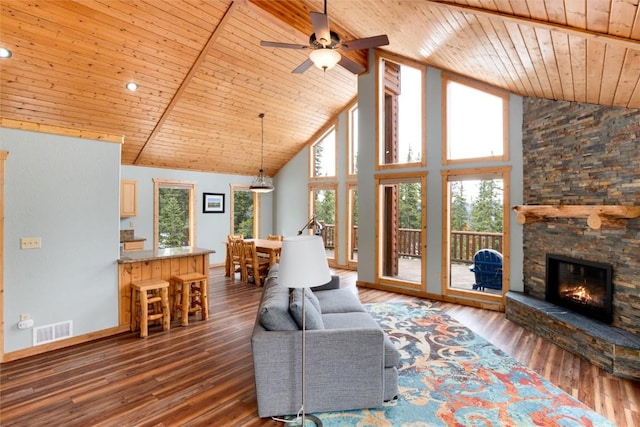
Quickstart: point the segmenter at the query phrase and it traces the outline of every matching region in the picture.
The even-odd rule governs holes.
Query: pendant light
[[[273,191],[274,187],[272,183],[272,179],[264,175],[264,168],[263,164],[264,160],[264,113],[260,113],[259,117],[261,120],[261,165],[258,176],[254,179],[250,187],[251,191],[259,193],[267,193]]]

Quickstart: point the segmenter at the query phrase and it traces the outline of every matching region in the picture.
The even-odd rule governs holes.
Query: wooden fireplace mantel
[[[516,219],[519,224],[523,225],[529,223],[544,221],[550,218],[587,218],[587,223],[591,229],[599,229],[603,226],[614,228],[624,227],[626,220],[632,219],[640,217],[640,206],[602,205],[520,205],[512,207],[517,214]]]

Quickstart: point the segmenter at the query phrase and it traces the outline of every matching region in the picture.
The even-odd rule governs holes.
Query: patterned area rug
[[[399,370],[399,400],[382,407],[373,409],[314,414],[321,419],[325,427],[382,426],[386,427],[461,426],[591,426],[595,427],[614,426],[610,421],[590,409],[530,369],[524,366],[438,309],[437,303],[424,302],[416,303],[367,304],[367,309],[385,330],[402,354],[402,366]]]

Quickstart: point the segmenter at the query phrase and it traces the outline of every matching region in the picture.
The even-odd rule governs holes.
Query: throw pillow
[[[304,291],[305,295],[308,299],[313,305],[320,314],[322,314],[322,312],[320,302],[318,298],[311,289],[307,288],[304,288]]]
[[[296,288],[291,291],[289,310],[293,318],[301,330],[302,326],[302,321],[303,317],[302,308],[302,298],[305,298],[305,330],[320,329],[324,329],[324,326],[321,315],[310,300],[303,293],[302,289]]]
[[[265,329],[273,331],[298,330],[300,329],[292,317],[289,311],[289,288],[279,285],[277,280],[270,280],[265,283],[264,293],[259,313],[259,319],[260,323]]]

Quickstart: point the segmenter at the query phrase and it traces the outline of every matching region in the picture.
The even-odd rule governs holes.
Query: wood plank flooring
[[[197,320],[182,328],[174,321],[170,331],[162,332],[159,326],[151,328],[149,337],[141,340],[136,333],[128,333],[0,365],[0,424],[5,427],[14,426],[282,426],[279,422],[258,418],[255,397],[250,337],[262,288],[223,277],[223,268],[212,268],[210,284],[210,319],[204,322]],[[554,345],[531,334],[504,318],[503,314],[474,308],[441,303],[443,310],[517,359],[535,370],[621,427],[640,426],[640,383],[614,377]],[[370,289],[359,289],[359,296],[364,303],[414,300],[414,298]],[[353,285],[356,279],[355,272],[339,270],[342,284]]]

